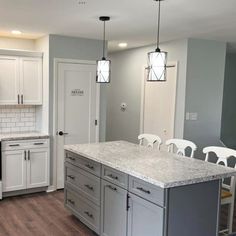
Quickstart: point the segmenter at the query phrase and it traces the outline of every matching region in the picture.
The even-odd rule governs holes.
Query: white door
[[[28,105],[38,105],[42,104],[42,59],[40,58],[32,58],[28,57],[30,58],[20,58],[20,77],[21,103]]]
[[[26,152],[22,150],[17,150],[19,151],[6,151],[2,152],[2,170],[3,176],[2,174],[3,188],[3,192],[13,191],[18,190],[26,189]]]
[[[77,144],[94,142],[98,141],[98,126],[96,120],[98,120],[99,114],[99,86],[96,82],[96,65],[81,64],[73,63],[58,63],[58,81],[57,102],[58,106],[57,111],[57,120],[58,118],[57,130],[57,188],[64,188],[64,150],[63,148],[64,144]]]
[[[18,72],[19,66],[19,62],[18,58],[12,57],[5,57],[1,56],[0,59],[0,104],[5,105],[11,105],[18,104],[19,100],[19,70]]]
[[[49,150],[46,148],[40,148],[38,149],[34,149],[28,150],[27,157],[27,188],[35,188],[39,187],[48,186],[49,184]]]
[[[156,134],[161,138],[163,143],[167,140],[174,137],[174,130],[175,112],[177,75],[177,63],[171,63],[169,68],[167,68],[167,81],[163,82],[147,82],[145,78],[144,84],[143,99],[142,103],[143,103],[141,122],[142,122],[141,127],[141,132],[144,133]]]

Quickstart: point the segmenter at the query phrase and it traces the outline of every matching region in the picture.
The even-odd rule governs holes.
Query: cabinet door
[[[11,57],[0,57],[0,104],[3,105],[11,105],[18,104],[19,88],[19,61],[17,58]]]
[[[20,61],[20,77],[21,99],[21,103],[28,105],[38,105],[42,104],[42,59],[40,58],[21,58]]]
[[[16,151],[10,151],[2,152],[2,168],[3,192],[13,191],[18,190],[26,189],[26,165],[25,154],[26,154],[23,150],[20,150]]]
[[[101,205],[102,209],[101,218],[101,235],[104,236],[126,236],[127,224],[127,191],[117,186],[106,181],[102,180],[102,201]]]
[[[49,185],[49,149],[40,148],[38,149],[32,149],[27,151],[27,155],[28,159],[27,164],[27,188],[33,188],[47,186]]]
[[[160,207],[148,201],[133,194],[129,194],[129,208],[130,206],[128,213],[128,236],[163,236],[164,210]]]

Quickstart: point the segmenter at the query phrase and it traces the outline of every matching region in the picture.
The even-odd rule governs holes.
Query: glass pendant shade
[[[166,72],[167,56],[167,52],[160,51],[156,51],[148,53],[148,72],[147,81],[166,81]]]
[[[96,82],[99,83],[109,83],[110,81],[110,73],[111,61],[109,60],[104,59],[97,61],[97,67]]]

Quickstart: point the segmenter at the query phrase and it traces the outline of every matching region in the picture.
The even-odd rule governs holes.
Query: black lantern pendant
[[[160,47],[159,49],[160,39],[160,30],[161,2],[162,0],[153,0],[158,2],[158,16],[157,35],[157,47],[155,51],[153,52],[149,52],[148,55],[148,72],[147,81],[166,81],[166,76],[167,52],[161,51]]]
[[[97,61],[97,65],[96,82],[99,83],[109,83],[110,81],[110,72],[111,62],[110,60],[106,60],[105,55],[105,42],[106,44],[105,35],[106,31],[105,25],[106,21],[109,21],[110,19],[110,17],[106,16],[103,16],[99,17],[99,20],[104,22],[103,40],[103,55],[102,59]]]

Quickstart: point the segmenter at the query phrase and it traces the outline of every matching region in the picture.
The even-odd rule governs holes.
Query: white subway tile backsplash
[[[24,132],[30,131],[34,131],[36,128],[36,110],[35,106],[0,106],[0,133],[13,132],[25,131]]]
[[[16,125],[18,127],[24,127],[25,125],[25,123],[23,122],[17,122]]]
[[[2,123],[6,123],[11,121],[11,118],[2,118],[1,121]]]

